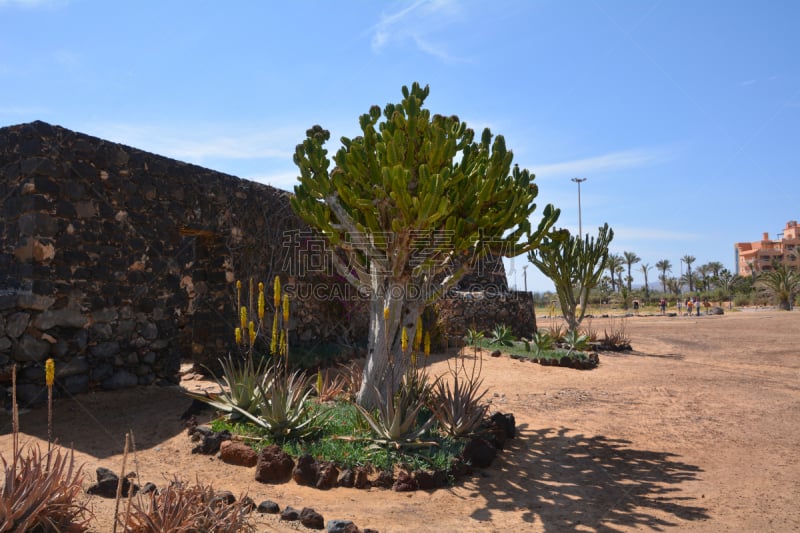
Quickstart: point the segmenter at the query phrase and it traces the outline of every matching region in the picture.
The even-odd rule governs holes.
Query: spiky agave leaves
[[[272,378],[267,371],[267,364],[262,361],[255,363],[251,358],[247,358],[240,362],[235,361],[230,355],[226,358],[220,358],[220,364],[222,371],[222,379],[219,378],[209,369],[215,380],[225,382],[220,393],[200,393],[188,391],[185,393],[192,398],[206,403],[218,410],[227,413],[230,419],[240,418],[240,411],[257,412],[259,404],[262,400],[261,389],[268,385],[267,380]]]
[[[468,376],[454,371],[450,380],[438,379],[434,385],[433,399],[431,407],[442,431],[449,436],[457,438],[470,436],[478,432],[489,406],[481,401],[487,392],[487,389],[481,389],[484,379]]]
[[[381,394],[380,390],[375,389],[379,407],[373,414],[357,403],[355,406],[367,422],[376,436],[375,441],[394,446],[398,448],[410,446],[428,446],[432,443],[420,442],[435,420],[432,415],[421,423],[418,422],[419,414],[426,403],[409,388],[401,386],[399,392],[391,394],[391,386],[387,384],[386,394]]]
[[[264,428],[271,436],[281,438],[302,438],[314,432],[317,428],[315,423],[322,412],[315,412],[312,403],[308,401],[310,396],[315,390],[308,375],[301,371],[288,374],[277,365],[273,365],[269,371],[268,386],[258,384],[258,389],[261,400],[255,413],[236,407],[234,409],[258,426]]]

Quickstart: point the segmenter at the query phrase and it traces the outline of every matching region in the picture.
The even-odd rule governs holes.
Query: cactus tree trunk
[[[410,348],[402,350],[402,329],[407,329],[407,339],[413,339],[415,334],[417,319],[424,309],[424,303],[408,295],[407,291],[408,287],[397,283],[386,283],[387,290],[370,300],[370,321],[367,360],[364,370],[361,387],[357,395],[357,402],[368,409],[377,406],[377,391],[386,398],[387,390],[395,391],[403,374],[408,366],[410,357]]]

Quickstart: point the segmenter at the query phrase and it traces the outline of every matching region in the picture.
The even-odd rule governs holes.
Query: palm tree
[[[649,298],[649,289],[648,276],[648,272],[652,267],[648,264],[643,262],[640,266],[640,270],[642,271],[644,279],[645,287],[645,299]]]
[[[706,263],[711,272],[713,278],[718,278],[722,270],[724,270],[724,266],[721,262],[715,261],[711,261],[713,262]]]
[[[787,266],[776,262],[771,270],[766,270],[760,273],[757,280],[757,286],[768,291],[776,301],[779,308],[788,311],[792,309],[794,299],[800,292],[800,274]]]
[[[640,262],[641,258],[639,257],[633,252],[623,251],[624,261],[627,266],[627,286],[628,292],[631,292],[631,285],[633,279],[631,273],[631,268],[633,264]]]
[[[708,264],[703,264],[696,269],[696,273],[698,277],[698,289],[702,289],[704,291],[709,291],[710,279],[712,274],[712,270]]]
[[[690,270],[683,274],[683,276],[678,280],[683,284],[688,285],[690,293],[694,291],[694,287],[696,279],[696,274]]]
[[[656,263],[656,267],[661,273],[659,277],[662,283],[663,292],[667,293],[667,273],[670,272],[672,267],[671,262],[667,259],[662,259]]]
[[[667,279],[666,284],[670,291],[676,295],[680,295],[681,292],[682,282],[676,278],[672,277]]]
[[[612,292],[616,292],[616,277],[617,269],[621,266],[623,261],[621,256],[617,254],[609,254],[606,264],[606,267],[608,271],[611,282],[611,286]]]
[[[697,259],[693,256],[689,255],[685,255],[681,260],[687,264],[687,270],[686,279],[688,283],[690,292],[694,292],[693,280],[694,282],[694,278],[692,274],[691,264]]]
[[[625,270],[624,271],[624,267],[621,263],[616,269],[617,279],[617,283],[619,287],[620,291],[621,291],[623,287],[622,274]]]

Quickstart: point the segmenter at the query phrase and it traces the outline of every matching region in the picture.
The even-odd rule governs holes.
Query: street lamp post
[[[529,265],[524,265],[523,268],[523,274],[524,288],[524,292],[526,293],[528,292],[527,287],[527,281],[526,270],[528,266]]]
[[[581,183],[586,181],[587,178],[576,178],[572,178],[572,181],[578,184],[578,203],[579,225],[579,235],[582,240],[583,235],[582,230],[581,207]]]
[[[579,237],[582,242],[583,236],[582,229],[581,206],[581,183],[586,181],[586,178],[579,178],[575,177],[570,180],[578,184],[578,203],[579,225]],[[585,309],[585,298],[583,290],[583,287],[581,287],[580,298],[580,305],[582,310]]]

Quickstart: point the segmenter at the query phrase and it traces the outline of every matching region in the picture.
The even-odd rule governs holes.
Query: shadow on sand
[[[53,418],[53,438],[62,446],[89,454],[100,459],[123,453],[126,432],[133,431],[136,447],[142,450],[156,446],[186,430],[181,416],[193,402],[178,386],[159,387],[149,386],[110,392],[98,392],[54,399]],[[25,442],[27,435],[46,441],[48,437],[46,405],[39,405],[20,415],[20,430],[21,442]],[[3,413],[0,423],[0,436],[10,434],[12,427],[10,414]]]
[[[490,520],[493,512],[522,511],[525,522],[540,525],[546,531],[571,531],[579,528],[610,532],[625,529],[648,529],[657,530],[686,521],[705,520],[710,518],[705,508],[693,504],[694,499],[680,496],[680,483],[698,479],[699,467],[678,461],[676,455],[664,452],[632,449],[629,441],[608,438],[601,436],[587,437],[565,428],[532,430],[522,427],[518,436],[501,454],[499,459],[478,482],[479,491],[470,496],[486,499],[486,506],[474,511],[471,518],[482,521]]]

